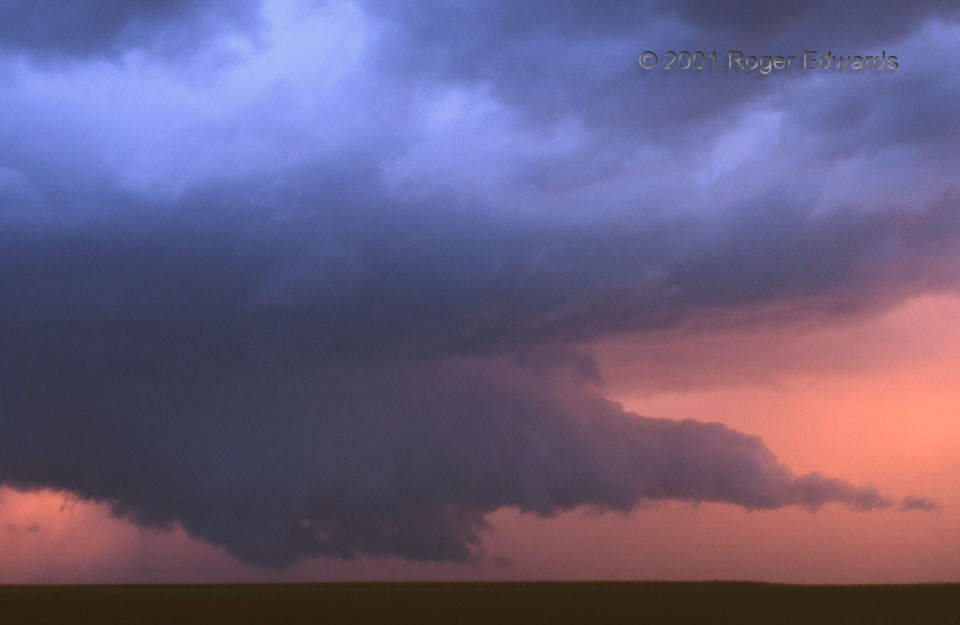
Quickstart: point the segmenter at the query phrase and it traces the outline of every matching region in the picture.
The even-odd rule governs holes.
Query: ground
[[[265,623],[283,625],[302,623],[596,623],[668,624],[673,623],[869,624],[960,625],[960,585],[799,586],[728,582],[696,583],[645,582],[641,583],[357,583],[331,584],[23,586],[0,587],[0,622],[21,624],[42,623]]]

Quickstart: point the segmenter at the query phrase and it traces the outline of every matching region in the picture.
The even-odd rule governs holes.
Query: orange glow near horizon
[[[180,527],[168,532],[144,531],[111,516],[106,505],[71,501],[59,492],[22,493],[0,488],[0,582],[219,581],[268,581],[358,579],[735,579],[812,583],[957,581],[960,574],[960,461],[954,447],[960,438],[960,333],[954,332],[960,315],[960,296],[923,296],[861,324],[798,330],[788,327],[709,334],[671,334],[597,348],[609,381],[606,394],[636,413],[655,417],[717,421],[758,437],[797,474],[816,471],[856,483],[872,483],[896,500],[911,493],[940,501],[943,512],[884,510],[863,513],[831,504],[814,513],[800,508],[752,512],[728,505],[660,503],[623,515],[578,510],[547,520],[504,509],[490,516],[496,529],[484,544],[490,560],[479,565],[409,564],[396,559],[308,560],[287,569],[262,571],[237,562],[222,550],[190,538]],[[655,380],[639,378],[670,345],[672,357]],[[510,558],[510,566],[496,561],[498,557]]]

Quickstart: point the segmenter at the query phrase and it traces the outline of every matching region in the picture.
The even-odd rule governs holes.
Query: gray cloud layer
[[[814,473],[795,477],[758,439],[714,423],[657,420],[628,413],[605,399],[588,346],[602,337],[662,327],[685,318],[787,305],[826,316],[871,313],[913,294],[956,288],[960,212],[948,162],[955,154],[956,110],[935,104],[920,87],[935,84],[938,97],[958,94],[958,81],[927,65],[892,77],[674,78],[638,74],[635,54],[680,36],[733,37],[741,27],[721,15],[714,26],[684,7],[620,5],[475,5],[410,3],[381,8],[333,2],[284,12],[269,2],[263,14],[214,27],[224,5],[129,5],[125,13],[69,15],[42,3],[16,9],[65,34],[56,47],[31,29],[0,33],[9,80],[0,91],[0,111],[23,122],[0,131],[0,482],[24,488],[54,487],[110,504],[117,513],[149,527],[180,523],[191,533],[253,563],[282,565],[306,555],[394,554],[414,559],[468,561],[481,553],[486,514],[507,506],[546,516],[583,505],[624,511],[651,500],[724,501],[756,509],[841,502],[863,510],[894,505],[876,490]],[[924,5],[899,22],[890,6],[850,44],[875,45],[895,37],[904,50],[949,48],[945,7]],[[203,26],[206,38],[229,32],[258,39],[222,64],[192,66],[189,48],[175,68],[151,64],[169,53],[157,40]],[[757,8],[750,23],[758,41],[793,43],[790,23]],[[131,49],[147,51],[106,68],[88,60]],[[840,5],[822,3],[796,19],[826,20]],[[906,498],[901,509],[932,509],[925,498]],[[24,69],[14,56],[59,62]]]

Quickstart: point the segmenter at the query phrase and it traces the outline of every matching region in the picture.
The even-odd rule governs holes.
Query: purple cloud
[[[904,511],[913,510],[931,512],[942,512],[942,506],[937,502],[928,498],[915,495],[908,495],[903,498],[900,504],[899,509]]]
[[[175,524],[251,563],[282,566],[305,556],[399,555],[410,559],[468,561],[481,555],[487,515],[505,506],[548,517],[583,505],[625,511],[651,500],[718,501],[756,509],[838,502],[863,510],[894,506],[879,490],[814,473],[796,477],[759,439],[715,423],[638,416],[605,399],[589,346],[603,338],[670,326],[682,320],[798,302],[796,314],[827,319],[873,314],[914,295],[958,288],[960,240],[954,106],[960,82],[910,51],[956,51],[955,27],[945,4],[917,4],[901,22],[888,5],[856,45],[894,42],[905,51],[903,71],[892,76],[670,77],[641,73],[635,54],[686,34],[712,38],[742,32],[720,8],[715,22],[664,4],[391,4],[344,3],[268,4],[234,15],[227,4],[126,3],[119,13],[39,3],[2,9],[25,19],[0,31],[0,114],[14,122],[0,127],[0,482],[23,488],[55,488],[110,505],[117,514],[152,528]],[[759,44],[800,45],[789,19],[758,11],[753,23]],[[819,3],[795,19],[843,18],[839,3]],[[930,500],[908,496],[900,509],[927,509]]]

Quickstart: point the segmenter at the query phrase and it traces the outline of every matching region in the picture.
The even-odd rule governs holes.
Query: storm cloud
[[[511,359],[442,359],[429,362],[319,367],[293,374],[257,375],[175,383],[75,372],[70,387],[7,388],[0,467],[7,483],[18,488],[54,487],[112,505],[115,512],[142,525],[164,528],[177,521],[189,532],[256,564],[285,565],[303,555],[353,556],[395,554],[413,559],[466,561],[478,557],[487,514],[506,506],[548,517],[583,505],[624,512],[652,500],[719,501],[766,509],[792,504],[813,507],[836,500],[864,510],[892,505],[873,487],[858,487],[814,474],[795,478],[759,440],[716,423],[658,420],[635,415],[602,398],[583,365],[560,354],[524,355]]]
[[[652,501],[726,502],[754,509],[841,503],[863,510],[895,506],[879,489],[816,473],[796,476],[757,438],[714,422],[724,414],[679,422],[639,416],[606,399],[590,346],[603,339],[673,326],[683,320],[775,310],[771,323],[872,315],[914,295],[958,288],[959,195],[944,157],[955,157],[956,110],[935,103],[923,85],[951,97],[960,83],[929,64],[908,63],[910,49],[957,50],[946,7],[919,8],[906,23],[880,19],[870,37],[850,45],[898,44],[906,52],[903,73],[891,76],[689,77],[657,83],[634,66],[637,52],[711,27],[687,8],[565,4],[547,11],[535,5],[396,4],[387,9],[337,3],[265,3],[259,14],[227,17],[226,5],[128,4],[118,13],[85,8],[77,19],[54,4],[23,5],[26,23],[65,31],[57,44],[34,28],[1,31],[0,112],[18,122],[0,130],[0,482],[21,489],[58,489],[110,505],[116,514],[146,527],[174,525],[251,563],[283,566],[306,556],[398,555],[409,559],[466,562],[482,556],[488,515],[506,506],[546,517],[583,506],[625,512]],[[169,64],[171,32],[195,41],[231,40],[230,52],[213,63],[189,45]],[[788,27],[758,11],[751,33],[769,43]],[[931,509],[921,497],[903,499],[901,509]],[[721,18],[722,36],[741,36]]]
[[[145,0],[97,0],[79,5],[69,5],[47,0],[29,1],[15,0],[0,7],[0,51],[25,54],[33,59],[48,62],[95,57],[110,58],[131,50],[145,50],[152,53],[170,54],[196,51],[199,43],[225,26],[247,28],[254,26],[257,18],[257,3],[251,2],[241,6],[215,0],[197,2]]]

